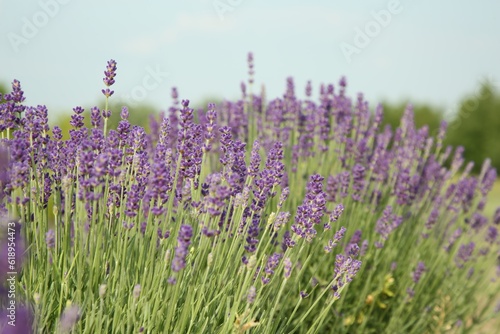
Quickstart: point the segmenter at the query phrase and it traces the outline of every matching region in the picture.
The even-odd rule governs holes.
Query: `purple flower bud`
[[[352,257],[354,257],[358,256],[360,249],[358,245],[356,244],[350,244],[350,247],[348,248],[348,252],[347,254]]]
[[[284,187],[286,188],[283,188],[282,193],[281,193],[279,201],[278,206],[279,207],[281,208],[285,200],[288,198],[290,191],[288,187]]]
[[[361,257],[365,255],[368,249],[369,243],[370,242],[366,239],[365,239],[362,244],[360,251],[360,255]]]
[[[353,184],[352,188],[353,188],[352,198],[356,201],[360,201],[361,199],[361,193],[365,187],[365,183],[364,179],[365,175],[365,169],[362,165],[358,164],[357,164],[353,167],[352,172],[353,180]]]
[[[493,219],[493,223],[496,225],[500,225],[500,207],[498,207],[495,212]]]
[[[270,278],[274,273],[274,271],[277,267],[282,256],[280,253],[274,253],[273,255],[269,256],[268,260],[264,269],[265,276],[262,277],[262,281],[265,285],[269,282]]]
[[[459,249],[455,258],[455,262],[458,268],[462,268],[463,267],[465,263],[469,261],[473,253],[475,247],[475,243],[473,242],[468,243],[470,244],[462,244]]]
[[[485,241],[491,244],[492,244],[496,242],[498,235],[498,229],[494,226],[490,226],[488,229],[487,235]]]
[[[247,296],[247,303],[249,304],[253,304],[255,300],[256,296],[256,290],[255,286],[251,286],[249,289]]]
[[[340,196],[343,198],[347,196],[348,195],[350,178],[350,173],[347,171],[345,171],[340,174]]]
[[[51,229],[50,228],[46,234],[46,244],[48,248],[54,248],[55,244],[55,234],[53,230]]]
[[[114,78],[116,75],[116,69],[117,71],[116,62],[112,59],[107,62],[107,65],[105,73],[104,71],[105,76],[103,79],[104,84],[108,87],[114,84],[115,82]]]
[[[439,216],[439,210],[438,208],[434,208],[431,212],[425,225],[426,228],[428,229],[432,229],[432,228],[435,224],[436,223]]]
[[[329,217],[330,221],[330,223],[334,223],[335,222],[339,219],[342,214],[344,210],[344,206],[342,204],[338,204],[332,212]]]
[[[84,118],[81,114],[85,111],[84,110],[83,108],[78,106],[78,107],[73,108],[73,111],[75,114],[71,116],[71,119],[70,124],[77,129],[78,129],[84,126],[84,121],[83,123]]]
[[[128,119],[129,115],[129,112],[127,107],[125,106],[123,106],[121,110],[120,115],[121,119],[124,120]]]
[[[291,275],[292,269],[292,263],[290,259],[288,257],[284,259],[284,276],[287,280]]]
[[[13,102],[18,103],[20,103],[24,101],[25,99],[23,95],[24,93],[22,89],[21,90],[21,85],[19,80],[13,80],[12,85],[12,93],[10,94],[10,98]]]
[[[80,309],[77,305],[73,305],[71,306],[66,308],[61,317],[60,324],[60,331],[63,333],[67,333],[71,331],[74,327],[80,318]]]
[[[454,232],[450,237],[448,241],[448,243],[444,248],[446,252],[449,252],[455,243],[458,238],[462,235],[462,229],[460,228],[454,231]]]
[[[483,227],[487,225],[488,221],[488,219],[482,215],[478,213],[474,213],[472,217],[471,227],[477,232]]]
[[[140,284],[136,284],[133,289],[133,297],[134,299],[138,299],[140,296],[141,292],[142,288],[141,290],[141,286]]]
[[[179,230],[178,239],[177,237],[178,244],[175,250],[175,255],[172,261],[172,269],[174,272],[178,272],[184,268],[186,264],[185,259],[188,253],[188,249],[191,242],[192,233],[193,233],[191,225],[182,225]]]
[[[99,127],[101,122],[101,112],[99,108],[95,106],[91,108],[91,123],[93,127]]]
[[[305,93],[308,98],[311,97],[312,93],[312,86],[311,81],[307,81],[305,92]]]
[[[419,282],[422,275],[427,269],[426,268],[424,262],[420,261],[417,265],[416,269],[415,270],[412,274],[412,278],[415,284]]]

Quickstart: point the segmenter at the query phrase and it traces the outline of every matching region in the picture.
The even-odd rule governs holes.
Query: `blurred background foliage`
[[[428,125],[431,134],[437,134],[440,124],[443,119],[448,122],[448,129],[444,145],[461,146],[465,148],[465,157],[467,161],[475,161],[474,171],[478,173],[484,160],[489,157],[499,173],[500,171],[500,92],[495,89],[493,83],[486,81],[481,83],[476,91],[465,96],[457,105],[457,112],[453,114],[445,114],[442,109],[427,104],[419,103],[414,104],[415,120],[417,127]],[[384,102],[384,123],[390,125],[393,129],[398,126],[407,104],[406,102],[396,103]]]
[[[465,158],[475,162],[474,172],[478,173],[484,160],[489,157],[500,174],[500,93],[492,82],[485,81],[480,83],[475,91],[467,95],[457,104],[455,113],[445,113],[443,109],[433,105],[428,104],[423,101],[412,102],[417,127],[428,125],[431,134],[436,135],[443,119],[448,122],[448,128],[445,145],[461,146],[465,147]],[[150,119],[155,116],[157,120],[161,111],[149,104],[137,104],[129,107],[129,121],[133,124],[149,129]],[[403,100],[398,102],[388,101],[382,102],[384,109],[384,125],[388,124],[394,129],[399,126],[400,120],[410,100]],[[72,115],[71,110],[65,111],[53,111],[50,111],[50,125],[58,125],[63,131],[64,135],[67,139],[70,128],[69,121]],[[120,119],[120,112],[122,107],[121,103],[113,103],[113,97],[110,98],[112,115],[108,123],[108,128],[116,128]],[[206,99],[199,101],[194,101],[190,104],[196,111],[201,108],[205,110],[208,102],[221,103],[219,97],[212,100]],[[0,83],[0,93],[7,93],[10,89],[6,83]],[[86,106],[86,123],[90,123],[89,116],[90,106]],[[166,106],[164,112],[171,106]],[[97,105],[102,109],[104,105]],[[372,103],[372,108],[376,105]]]

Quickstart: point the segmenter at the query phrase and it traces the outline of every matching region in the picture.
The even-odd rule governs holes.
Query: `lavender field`
[[[152,121],[147,130],[129,122],[129,109],[111,110],[115,81],[125,69],[112,60],[106,63],[102,90],[103,108],[74,107],[68,136],[59,126],[49,126],[47,107],[26,105],[22,84],[14,79],[10,92],[0,97],[0,170],[2,229],[0,272],[2,277],[0,329],[2,333],[476,333],[493,333],[500,324],[500,253],[498,191],[489,199],[498,174],[487,159],[478,175],[470,173],[474,165],[463,158],[463,148],[442,145],[448,125],[444,121],[435,137],[426,126],[416,129],[412,105],[408,105],[397,129],[382,125],[383,106],[367,102],[362,94],[351,95],[345,76],[332,84],[298,83],[288,77],[283,95],[275,98],[254,85],[254,55],[248,54],[248,78],[241,84],[241,98],[196,109],[174,87],[171,92],[171,107]],[[111,127],[109,120],[112,114],[120,114],[119,125]]]

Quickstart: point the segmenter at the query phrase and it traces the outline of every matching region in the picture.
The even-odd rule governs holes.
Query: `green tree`
[[[5,83],[0,83],[0,94],[4,95],[4,94],[8,93],[8,90],[7,85],[3,84]]]
[[[465,148],[465,159],[474,161],[475,164],[474,171],[477,172],[481,169],[481,165],[486,158],[490,158],[494,167],[500,172],[500,93],[495,90],[492,82],[483,82],[476,94],[471,94],[463,99],[458,112],[450,123],[446,143],[455,146],[460,145]]]

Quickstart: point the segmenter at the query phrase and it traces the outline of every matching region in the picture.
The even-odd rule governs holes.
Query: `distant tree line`
[[[449,115],[439,108],[426,104],[417,103],[413,105],[416,126],[420,127],[427,124],[431,134],[437,134],[442,120],[446,120],[448,124],[448,130],[444,145],[461,146],[465,148],[465,158],[469,161],[475,161],[474,171],[478,173],[485,158],[490,158],[493,164],[500,173],[500,94],[491,82],[483,82],[475,93],[469,94],[458,103],[456,112]],[[397,127],[407,105],[407,102],[395,103],[385,102],[384,107],[384,123],[390,125],[393,129]]]

